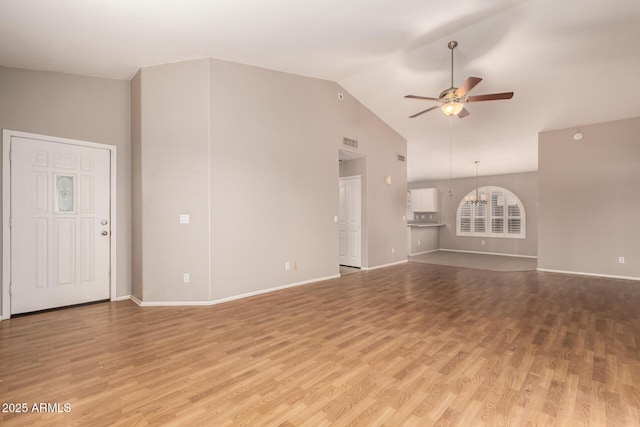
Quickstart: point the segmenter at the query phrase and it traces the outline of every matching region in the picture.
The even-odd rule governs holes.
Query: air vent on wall
[[[345,137],[343,137],[343,145],[345,145],[354,148],[358,148],[358,141]]]
[[[397,155],[397,160],[403,162],[405,162],[406,161],[406,157],[404,155],[398,154]]]

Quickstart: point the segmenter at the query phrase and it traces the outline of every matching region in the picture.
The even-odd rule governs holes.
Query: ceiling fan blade
[[[470,96],[467,98],[467,102],[473,102],[484,101],[497,100],[512,99],[514,92],[506,92],[504,93],[486,94],[484,95]]]
[[[470,113],[467,109],[463,107],[463,109],[458,113],[458,117],[461,119],[469,115],[470,115]]]
[[[420,96],[412,95],[406,95],[405,98],[414,99],[419,99],[430,100],[439,101],[439,99],[437,98]]]
[[[455,92],[455,96],[458,97],[463,97],[479,83],[482,81],[482,78],[474,77],[470,77],[465,80],[465,81]]]
[[[410,118],[414,118],[425,113],[435,109],[440,107],[436,105],[436,106],[431,107],[427,109],[417,113],[409,117]]]

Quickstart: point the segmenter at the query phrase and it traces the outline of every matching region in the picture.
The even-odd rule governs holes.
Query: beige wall
[[[213,299],[226,298],[337,274],[337,233],[333,218],[337,212],[338,190],[338,170],[337,151],[332,144],[339,136],[336,124],[339,113],[334,108],[334,83],[211,59],[211,131],[212,245]],[[298,269],[285,270],[285,262],[297,261]]]
[[[543,132],[539,134],[539,191],[540,201],[539,250],[538,267],[544,269],[640,278],[640,196],[640,118],[629,119],[579,127],[585,138],[579,141],[573,139],[576,128]],[[620,256],[625,256],[625,264],[617,263]]]
[[[398,153],[406,157],[406,141],[348,93],[344,91],[344,100],[340,105],[342,126],[344,130],[339,139],[338,146],[342,145],[342,135],[359,141],[359,152],[367,156],[367,187],[368,269],[407,260],[407,240],[406,217],[407,163],[397,160]],[[387,176],[391,177],[391,185],[386,184]]]
[[[437,250],[440,248],[439,241],[439,229],[442,227],[410,227],[410,254],[417,254]]]
[[[133,218],[140,214],[142,228],[141,257],[134,269],[134,276],[142,281],[140,293],[146,303],[219,300],[338,275],[338,225],[332,219],[338,212],[338,153],[344,135],[361,141],[361,154],[367,157],[369,224],[369,267],[406,260],[406,229],[403,222],[406,181],[406,164],[396,161],[396,153],[406,154],[406,141],[335,83],[216,60],[205,59],[142,69],[140,73],[140,162],[139,166],[141,203]],[[191,213],[192,223],[188,226],[178,226],[178,213]],[[183,271],[192,274],[192,284],[181,283]],[[298,270],[284,268],[286,261],[297,262]],[[383,182],[386,175],[394,177],[391,187]],[[338,92],[345,92],[344,101],[338,101]]]
[[[142,216],[142,156],[141,113],[142,115],[141,107],[142,98],[141,87],[141,72],[139,71],[131,81],[131,190],[132,214],[131,259],[132,265],[131,292],[132,296],[142,300],[143,296],[142,240],[143,240],[142,231],[143,227]]]
[[[449,180],[432,181],[411,183],[408,188],[423,188],[436,187],[439,191],[439,212],[434,216],[433,221],[444,223],[445,227],[439,227],[439,249],[444,249],[483,252],[527,256],[536,256],[538,252],[538,172],[527,172],[525,173],[485,176],[478,177],[478,186],[497,186],[505,188],[511,191],[520,199],[524,206],[526,214],[526,239],[516,239],[477,237],[464,237],[456,236],[456,217],[458,206],[463,197],[475,188],[476,182],[475,177]],[[454,198],[448,196],[450,188]]]
[[[135,257],[134,277],[144,282],[135,284],[136,291],[147,301],[201,301],[209,299],[209,200],[210,196],[208,179],[209,171],[209,61],[205,59],[144,68],[140,72],[140,143],[134,140],[135,167],[140,169],[134,172],[134,187],[140,198],[134,205],[135,224],[140,227],[134,234],[140,233],[140,242],[136,244],[136,252],[140,251],[140,257]],[[179,224],[180,214],[190,214],[190,224]],[[190,274],[190,283],[183,283],[184,273]]]
[[[125,81],[48,72],[25,70],[0,67],[0,128],[81,140],[117,146],[117,257],[117,296],[128,296],[131,291],[131,249],[130,136],[130,83]]]

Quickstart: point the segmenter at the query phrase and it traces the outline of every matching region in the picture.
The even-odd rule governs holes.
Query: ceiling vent
[[[358,149],[358,141],[356,140],[345,137],[343,137],[343,145],[347,146]]]
[[[406,161],[406,157],[404,155],[398,154],[397,155],[397,160],[403,162],[405,162]]]

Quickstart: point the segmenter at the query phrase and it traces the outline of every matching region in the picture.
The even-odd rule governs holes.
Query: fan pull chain
[[[450,116],[449,119],[449,173],[449,196],[452,200],[453,197],[452,188],[452,172],[453,150],[453,116]]]

